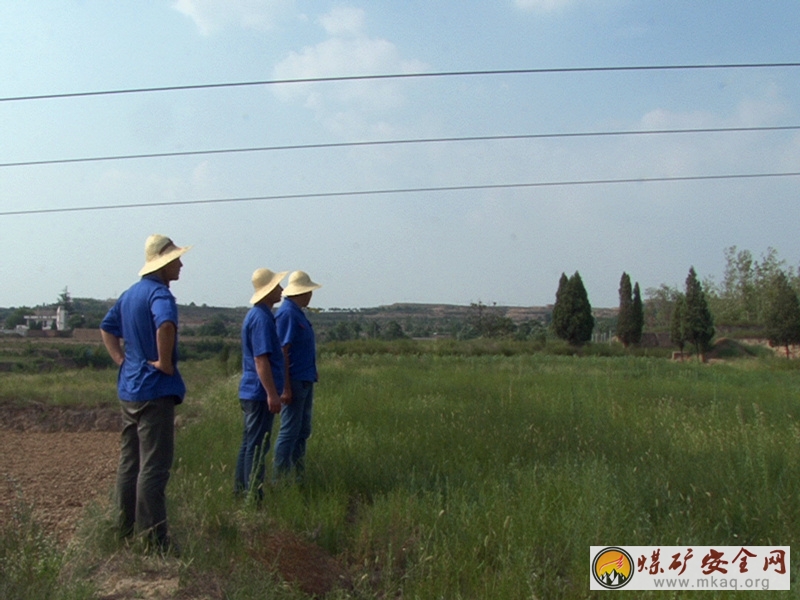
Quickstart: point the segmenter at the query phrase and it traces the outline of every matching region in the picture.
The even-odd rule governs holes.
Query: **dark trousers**
[[[120,533],[124,536],[132,535],[134,531],[149,536],[154,542],[163,542],[167,537],[166,490],[174,455],[174,424],[175,398],[171,396],[143,402],[122,401],[123,428],[121,438],[121,448],[116,489]]]

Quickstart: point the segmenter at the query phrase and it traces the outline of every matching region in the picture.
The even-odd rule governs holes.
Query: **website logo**
[[[596,582],[606,589],[619,589],[624,587],[631,579],[634,573],[633,560],[628,552],[618,547],[607,547],[596,554],[592,564],[592,574]]]

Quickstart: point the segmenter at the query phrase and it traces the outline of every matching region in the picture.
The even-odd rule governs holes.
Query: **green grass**
[[[589,590],[588,547],[594,545],[790,545],[800,534],[800,501],[795,486],[800,477],[800,370],[794,361],[751,359],[722,364],[677,363],[648,357],[560,356],[539,354],[458,356],[449,354],[327,354],[321,359],[305,485],[269,488],[261,509],[232,498],[233,468],[241,433],[236,375],[223,377],[220,367],[208,361],[186,371],[191,391],[183,408],[195,416],[178,434],[176,465],[168,492],[172,529],[184,548],[182,582],[211,581],[228,598],[307,598],[298,588],[285,585],[273,574],[277,559],[270,542],[279,532],[319,546],[339,565],[342,585],[329,593],[328,598],[600,598]],[[714,593],[674,593],[677,598],[714,598]],[[90,534],[82,543],[106,547]]]
[[[119,400],[116,392],[117,368],[100,369],[83,368],[81,369],[58,369],[47,372],[29,372],[25,371],[0,373],[0,404],[10,404],[21,406],[36,403],[58,406],[72,406],[93,407],[106,405],[116,407]],[[181,362],[179,366],[182,374],[187,381],[191,381],[196,390],[203,389],[218,380],[230,370],[229,366],[218,359]]]
[[[59,406],[77,405],[91,407],[103,405],[115,405],[118,401],[116,390],[116,371],[109,369],[82,369],[80,370],[62,370],[45,373],[31,373],[25,372],[5,373],[0,376],[0,403],[8,403],[22,406],[33,403],[40,403]]]
[[[791,450],[799,439],[800,393],[797,368],[778,361],[744,361],[728,365],[702,365],[641,358],[531,356],[383,355],[330,355],[322,362],[306,486],[269,491],[262,512],[235,506],[230,499],[231,472],[240,430],[235,378],[219,386],[204,400],[203,417],[182,440],[181,461],[172,490],[173,497],[194,499],[176,510],[192,519],[180,524],[192,539],[217,539],[220,543],[194,557],[211,570],[231,554],[246,553],[255,529],[289,530],[312,539],[348,566],[348,585],[339,596],[364,598],[399,595],[411,597],[588,598],[587,550],[590,545],[787,544],[799,533],[800,509],[794,485],[800,475],[800,463]]]
[[[61,573],[66,563],[63,552],[32,518],[29,507],[22,503],[14,507],[10,520],[0,525],[0,598],[25,600],[44,598],[56,600],[78,600],[91,598],[93,589],[91,584],[80,578],[67,581],[62,580]]]

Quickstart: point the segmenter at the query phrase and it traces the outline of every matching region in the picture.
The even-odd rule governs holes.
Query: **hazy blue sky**
[[[367,307],[396,302],[487,303],[534,306],[552,303],[560,274],[580,271],[593,306],[617,306],[619,278],[624,270],[644,289],[665,284],[681,287],[691,265],[702,278],[722,278],[725,248],[735,245],[759,257],[771,246],[792,266],[800,263],[800,177],[647,182],[293,198],[285,196],[422,188],[800,172],[799,130],[557,138],[339,147],[21,166],[17,162],[240,148],[428,138],[700,128],[800,126],[800,68],[571,72],[287,84],[29,100],[18,97],[78,92],[336,76],[489,70],[799,62],[800,1],[794,0],[494,0],[306,2],[298,0],[57,0],[0,3],[0,213],[0,307],[52,303],[66,286],[74,297],[114,298],[136,280],[147,235],[157,232],[194,247],[173,290],[179,302],[242,307],[250,298],[253,269],[304,270],[324,285],[313,301],[319,307]],[[33,214],[6,214],[11,212],[284,195],[268,200]]]

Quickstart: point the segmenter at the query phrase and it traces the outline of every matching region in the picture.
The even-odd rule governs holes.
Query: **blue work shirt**
[[[287,297],[278,308],[276,319],[279,339],[282,347],[290,345],[289,356],[290,361],[289,368],[290,378],[294,380],[316,382],[318,378],[316,363],[315,335],[311,324],[301,307]]]
[[[168,375],[148,363],[158,361],[156,330],[165,323],[172,322],[178,331],[178,315],[177,304],[167,285],[156,275],[146,275],[122,294],[106,315],[99,328],[124,340],[124,360],[118,372],[118,396],[123,401],[142,402],[174,395],[178,403],[182,402],[186,391],[185,385],[177,367],[177,332],[172,358],[175,371],[173,375]]]
[[[282,352],[278,339],[274,316],[268,306],[257,304],[250,309],[244,319],[241,333],[242,347],[242,375],[239,387],[239,398],[245,400],[266,401],[267,393],[258,376],[255,365],[255,357],[268,355],[272,374],[276,389],[279,395],[283,391],[284,381],[284,364]]]

